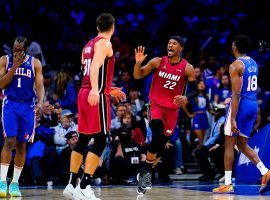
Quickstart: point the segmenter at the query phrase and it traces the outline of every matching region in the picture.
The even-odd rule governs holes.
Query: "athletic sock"
[[[225,185],[231,185],[232,183],[232,171],[225,171]]]
[[[78,174],[71,172],[70,171],[70,176],[69,183],[72,184],[73,187],[75,188],[77,184],[77,180]]]
[[[90,174],[84,173],[82,180],[80,184],[80,188],[83,189],[85,189],[87,185],[90,185],[91,179],[92,176]]]
[[[261,160],[256,166],[259,170],[262,175],[265,175],[268,171],[268,170],[262,162]]]
[[[23,167],[17,167],[15,164],[14,166],[13,177],[12,182],[18,183],[18,181],[20,177]]]
[[[9,164],[5,164],[1,163],[1,181],[7,182],[6,181],[7,175],[9,167]]]

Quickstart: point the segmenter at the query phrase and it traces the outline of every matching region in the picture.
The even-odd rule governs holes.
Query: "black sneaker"
[[[152,178],[152,174],[148,171],[147,171],[143,173],[142,176],[142,188],[146,188],[144,189],[148,190],[152,188],[152,184],[151,180]]]
[[[140,196],[141,195],[145,194],[146,190],[146,189],[142,187],[143,179],[143,174],[142,173],[138,173],[137,176],[138,185],[137,186],[137,192]]]

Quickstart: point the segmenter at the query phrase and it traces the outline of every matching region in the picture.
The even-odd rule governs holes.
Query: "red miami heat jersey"
[[[112,57],[108,58],[106,58],[103,64],[99,69],[99,84],[98,82],[99,93],[103,93],[107,95],[111,94],[110,93],[112,80],[113,79],[114,65],[115,59],[113,55]],[[104,39],[101,37],[95,37],[95,38],[89,41],[85,46],[82,53],[83,55],[83,66],[82,64],[83,73],[82,88],[87,88],[91,89],[90,74],[90,68],[94,55],[94,49],[95,43],[99,41],[100,39]]]
[[[179,108],[174,104],[174,97],[181,94],[182,96],[186,81],[185,78],[185,69],[187,62],[186,60],[182,59],[179,63],[173,64],[170,63],[167,56],[164,56],[159,66],[155,71],[153,75],[151,87],[149,97],[150,101],[156,103],[161,106],[169,108],[175,109]]]

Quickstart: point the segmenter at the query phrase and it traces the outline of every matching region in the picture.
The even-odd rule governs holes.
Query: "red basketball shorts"
[[[164,133],[167,137],[168,136],[172,135],[177,122],[178,116],[178,109],[172,109],[161,106],[153,102],[151,102],[150,105],[150,120],[155,119],[159,119],[163,121],[164,125]]]
[[[78,131],[79,133],[83,133],[88,135],[97,133],[101,132],[106,133],[108,133],[110,129],[111,118],[110,109],[110,101],[109,96],[108,96],[104,94],[100,94],[100,101],[98,105],[92,106],[87,101],[90,90],[91,89],[85,88],[81,88],[78,95]]]

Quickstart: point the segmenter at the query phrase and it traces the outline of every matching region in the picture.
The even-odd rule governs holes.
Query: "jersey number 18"
[[[248,84],[247,91],[256,91],[257,89],[257,76],[255,75],[251,76],[249,76],[248,79]]]

